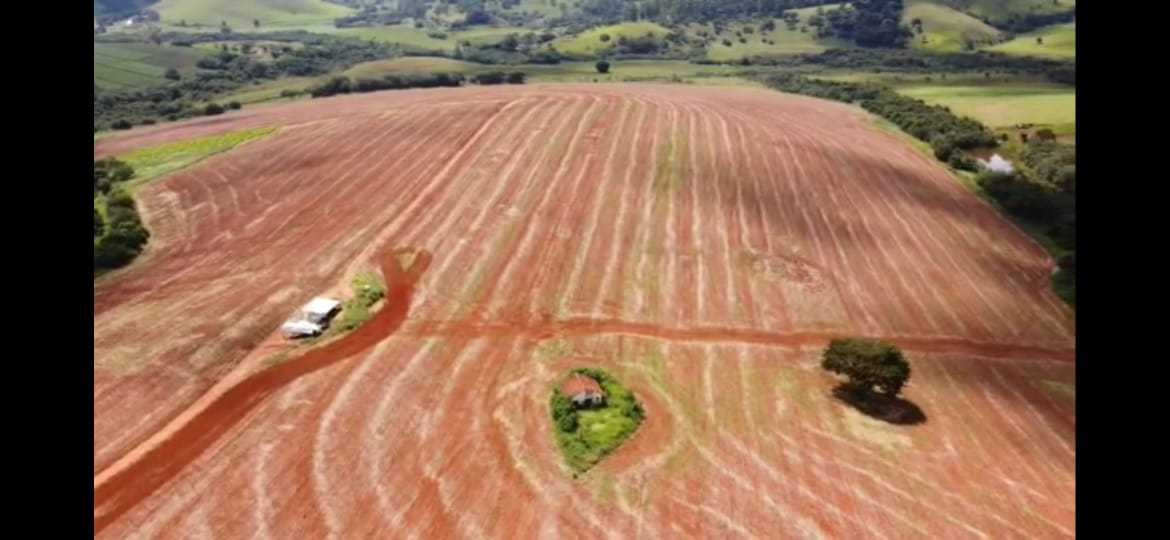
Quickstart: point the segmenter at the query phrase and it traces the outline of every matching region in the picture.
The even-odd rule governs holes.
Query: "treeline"
[[[1021,156],[1024,166],[1010,173],[985,171],[976,176],[979,186],[1006,211],[1017,219],[1041,231],[1064,254],[1057,260],[1058,270],[1052,280],[1055,291],[1072,306],[1076,304],[1075,281],[1076,217],[1075,206],[1075,149],[1071,146],[1047,140],[1034,139],[1026,144]]]
[[[140,254],[150,235],[140,219],[134,200],[126,190],[120,185],[134,176],[134,171],[130,166],[113,158],[94,160],[94,192],[95,196],[94,217],[94,265],[95,271],[111,269],[127,264]],[[105,219],[99,209],[99,205],[105,208]]]
[[[550,32],[529,32],[522,34],[509,34],[499,41],[494,43],[476,46],[467,41],[458,42],[451,56],[456,59],[460,59],[478,63],[514,65],[521,64],[559,64],[563,58],[553,47],[546,48],[542,46],[557,37]]]
[[[833,0],[583,0],[578,3],[581,12],[555,21],[559,25],[582,18],[595,23],[612,23],[622,21],[652,20],[665,23],[679,23],[723,21],[759,17],[779,17],[785,10],[827,4]]]
[[[1075,21],[1075,9],[1058,13],[1012,15],[1005,20],[992,22],[985,17],[979,17],[986,23],[1012,33],[1023,33],[1032,31],[1045,26],[1068,23]]]
[[[1041,58],[1013,56],[997,52],[983,51],[972,53],[926,53],[909,50],[887,49],[831,49],[815,54],[806,53],[787,56],[754,56],[734,63],[752,65],[806,68],[885,70],[914,73],[949,72],[987,72],[992,71],[1043,76],[1056,83],[1075,85],[1076,67],[1074,62]]]
[[[985,190],[994,196],[1008,210],[1021,217],[1046,227],[1046,233],[1059,248],[1069,251],[1075,250],[1075,235],[1076,153],[1075,146],[1058,143],[1050,130],[1042,129],[1027,141],[1019,155],[1022,166],[1010,175],[986,175],[981,179]]]
[[[334,77],[324,83],[308,89],[309,94],[315,98],[344,94],[414,88],[456,87],[463,85],[467,79],[462,74],[435,73],[429,74],[388,75],[379,79],[369,78],[359,78],[354,80],[344,76]],[[522,72],[488,72],[475,75],[471,78],[472,82],[482,85],[509,84],[523,84],[526,80],[526,74]]]
[[[165,34],[164,38],[179,46],[223,40],[301,42],[304,47],[280,46],[267,46],[273,61],[260,61],[251,55],[222,50],[198,62],[201,72],[160,86],[131,91],[108,91],[94,87],[94,132],[106,129],[126,129],[133,125],[148,124],[163,120],[175,120],[222,112],[219,106],[206,102],[257,81],[271,80],[285,76],[314,76],[345,69],[360,62],[391,58],[401,54],[396,46],[359,40],[311,34],[306,32],[279,32],[260,34]]]

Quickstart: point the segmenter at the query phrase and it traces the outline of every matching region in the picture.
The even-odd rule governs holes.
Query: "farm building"
[[[575,374],[562,385],[561,389],[562,393],[569,397],[576,407],[590,406],[602,404],[605,398],[604,393],[599,383],[593,378],[579,374]]]

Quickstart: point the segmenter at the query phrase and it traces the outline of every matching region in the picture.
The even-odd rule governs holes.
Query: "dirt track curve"
[[[96,156],[259,125],[283,126],[277,134],[211,159],[143,189],[141,203],[155,237],[143,261],[95,283],[95,523],[100,537],[399,537],[662,536],[901,538],[1074,536],[1075,333],[1071,314],[1045,286],[1053,263],[1034,244],[927,158],[843,105],[760,90],[647,85],[557,85],[388,92],[259,108],[218,118],[133,132],[97,143]],[[586,362],[611,369],[645,399],[649,419],[632,441],[581,480],[564,471],[549,432],[546,391],[557,374]],[[927,414],[924,425],[895,427],[863,417],[834,400],[815,356],[829,337],[849,333],[890,338],[909,350],[915,369],[905,395]],[[290,310],[310,296],[341,285],[362,266],[380,267],[392,289],[386,309],[351,336],[266,368],[258,350]]]

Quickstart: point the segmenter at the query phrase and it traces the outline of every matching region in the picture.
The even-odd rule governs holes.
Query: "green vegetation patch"
[[[601,55],[610,52],[616,48],[622,38],[630,39],[637,38],[651,34],[660,39],[670,32],[664,27],[655,23],[642,21],[644,22],[630,22],[594,28],[571,37],[562,38],[553,42],[556,49],[564,54],[576,57]]]
[[[332,29],[325,32],[337,35],[400,45],[409,50],[418,51],[434,51],[446,53],[454,52],[456,43],[468,42],[474,45],[491,45],[504,40],[508,35],[525,33],[532,30],[519,27],[477,27],[459,31],[444,32],[446,37],[441,39],[429,30],[400,24],[394,25]]]
[[[1069,23],[1046,27],[1032,32],[1022,34],[1011,40],[988,48],[990,50],[1014,55],[1061,59],[1075,59],[1076,53],[1076,32],[1075,23]]]
[[[136,186],[194,163],[215,154],[229,150],[240,144],[263,137],[275,132],[275,127],[263,127],[172,143],[133,152],[120,157],[137,172],[131,184]]]
[[[572,370],[554,387],[550,400],[550,410],[555,436],[568,466],[576,473],[584,473],[617,448],[635,432],[645,418],[644,409],[633,393],[607,372],[594,368],[578,368]],[[599,383],[605,394],[605,402],[601,405],[579,409],[560,389],[560,382],[577,374],[592,378]]]
[[[906,2],[902,23],[912,27],[915,33],[910,42],[911,48],[943,52],[958,52],[971,49],[977,46],[994,44],[1001,39],[1001,31],[976,18],[946,6],[921,0]],[[917,20],[921,25],[912,24]]]
[[[920,99],[930,104],[948,107],[957,114],[974,118],[994,128],[1005,127],[1020,124],[1057,125],[1076,124],[1076,91],[1073,87],[1051,84],[989,84],[969,85],[927,84],[898,86],[894,89],[900,94]]]
[[[216,27],[225,22],[233,29],[241,30],[254,29],[254,21],[258,21],[261,29],[274,27],[287,28],[313,24],[332,25],[334,19],[353,13],[351,8],[321,0],[163,0],[151,8],[159,13],[162,20],[167,23],[177,23],[198,24]]]
[[[190,48],[144,43],[94,43],[93,62],[95,84],[104,88],[118,90],[133,89],[161,85],[167,83],[166,73],[169,67],[177,70],[181,76],[192,75],[196,70],[196,63],[207,55],[207,52]]]
[[[359,327],[372,317],[371,308],[386,295],[386,288],[382,281],[375,273],[363,272],[354,277],[350,287],[354,296],[343,304],[342,312],[338,315],[336,320],[330,328],[330,333],[349,332]]]
[[[818,53],[834,46],[846,46],[845,42],[830,37],[820,38],[816,36],[816,28],[808,25],[809,18],[815,14],[815,7],[799,10],[789,10],[794,14],[796,23],[790,26],[783,19],[770,19],[763,24],[753,22],[743,23],[733,23],[721,28],[722,32],[716,35],[714,25],[690,25],[689,30],[692,37],[702,37],[697,34],[701,31],[712,38],[707,44],[707,59],[715,61],[737,60],[745,57],[789,55],[805,53]]]

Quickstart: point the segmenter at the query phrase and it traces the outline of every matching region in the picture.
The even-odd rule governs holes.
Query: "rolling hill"
[[[1009,54],[1060,59],[1075,59],[1076,53],[1076,32],[1075,23],[1069,23],[1041,28],[1033,32],[1022,34],[1011,40],[988,48],[988,50],[998,51]],[[1041,42],[1037,42],[1037,38],[1041,38]]]
[[[164,46],[142,43],[94,43],[94,83],[100,87],[110,89],[121,89],[140,88],[163,84],[168,81],[163,77],[168,68],[176,68],[183,76],[194,72],[196,62],[207,54],[204,50],[186,47]]]
[[[152,4],[156,0],[93,0],[94,15],[97,17],[109,15],[114,15],[136,11]]]
[[[920,20],[923,32],[914,36],[910,43],[911,48],[941,52],[959,52],[971,47],[994,43],[1001,39],[1002,33],[997,29],[967,14],[942,4],[925,0],[909,0],[905,6],[902,22],[908,25],[915,20]]]
[[[1036,15],[1050,14],[1066,12],[1075,9],[1076,0],[1031,0],[936,0],[936,3],[941,4],[966,13],[994,24],[1002,23],[1012,18],[1031,14]]]

